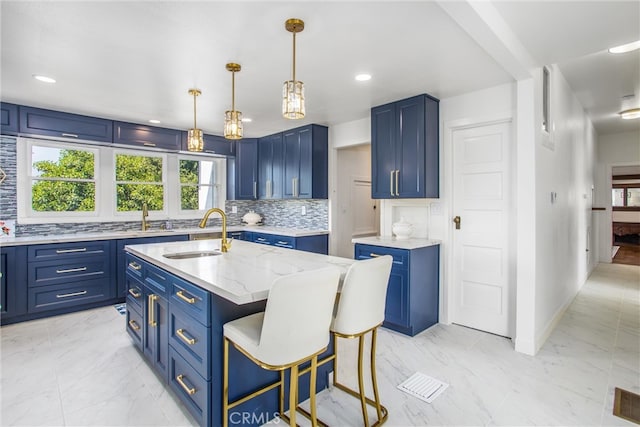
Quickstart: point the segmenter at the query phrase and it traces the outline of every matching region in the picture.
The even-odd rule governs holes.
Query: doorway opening
[[[611,193],[612,219],[611,227],[612,233],[611,239],[612,245],[612,262],[621,264],[640,265],[640,164],[630,166],[613,166],[611,180],[612,184]]]

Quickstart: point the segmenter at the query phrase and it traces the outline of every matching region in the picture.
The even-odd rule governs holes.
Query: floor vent
[[[397,388],[426,402],[430,403],[438,397],[449,385],[449,384],[443,382],[418,372],[413,375],[398,386]]]
[[[613,413],[614,415],[635,423],[640,425],[640,395],[615,387],[615,391]]]

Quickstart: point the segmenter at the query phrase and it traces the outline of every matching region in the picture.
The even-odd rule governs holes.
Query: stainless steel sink
[[[191,251],[189,252],[183,252],[171,253],[163,254],[164,257],[171,259],[185,259],[202,257],[222,255],[220,251]]]

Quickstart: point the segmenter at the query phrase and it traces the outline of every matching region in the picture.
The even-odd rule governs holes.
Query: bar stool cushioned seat
[[[298,365],[311,360],[311,378],[310,391],[312,423],[316,426],[315,413],[315,399],[317,356],[326,350],[330,339],[329,329],[341,272],[335,266],[284,276],[275,280],[269,294],[264,312],[254,314],[226,323],[224,329],[223,425],[227,426],[230,409],[256,396],[274,388],[280,387],[280,416],[287,419],[284,415],[284,370],[291,368],[290,387],[290,409],[289,420],[291,425],[295,425],[297,402]],[[229,376],[229,362],[228,357],[229,343],[255,363],[265,369],[280,371],[280,380],[233,402],[229,402],[228,380]]]

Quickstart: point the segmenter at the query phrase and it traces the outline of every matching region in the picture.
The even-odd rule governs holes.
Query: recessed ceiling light
[[[370,80],[372,76],[369,74],[363,73],[355,76],[355,79],[358,81],[366,81]]]
[[[621,118],[627,120],[640,118],[640,108],[634,108],[626,110],[620,112],[619,114]]]
[[[42,82],[49,83],[56,83],[56,80],[50,77],[42,75],[38,75],[34,74],[33,77],[34,78]]]
[[[629,52],[635,50],[640,49],[640,40],[614,47],[607,50],[611,53],[617,54]]]
[[[153,124],[157,124],[161,123],[161,121],[156,119],[152,119],[148,120],[148,122]]]
[[[252,122],[252,119],[247,117],[243,117],[242,120],[242,122]]]

